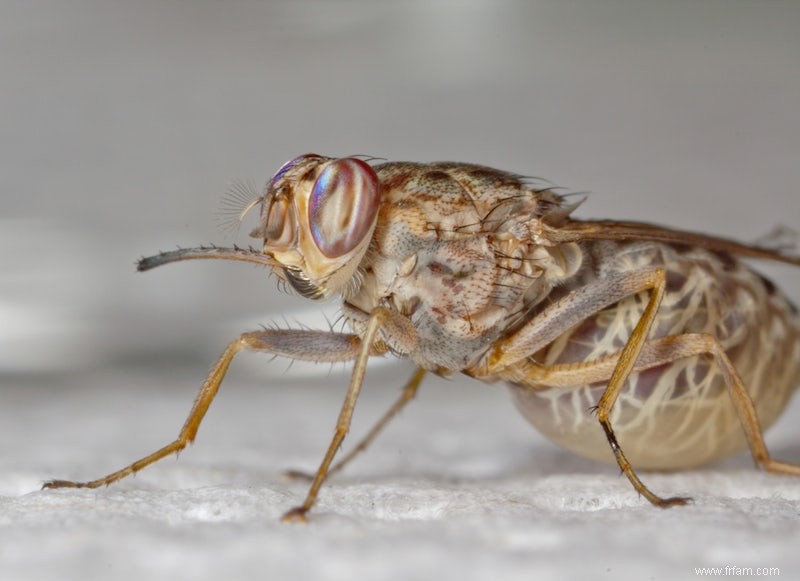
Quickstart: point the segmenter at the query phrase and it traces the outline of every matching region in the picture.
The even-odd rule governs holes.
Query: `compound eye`
[[[374,171],[367,163],[355,158],[345,158],[331,162],[321,173],[314,184],[309,201],[309,222],[314,242],[323,255],[330,258],[337,258],[355,249],[371,230],[375,222],[379,205],[380,183]]]

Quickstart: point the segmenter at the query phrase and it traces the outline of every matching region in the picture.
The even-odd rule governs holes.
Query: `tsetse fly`
[[[266,265],[301,296],[314,300],[340,296],[348,332],[272,329],[244,333],[229,344],[203,384],[177,440],[118,471],[90,482],[49,481],[44,488],[97,487],[115,482],[190,444],[236,353],[249,350],[314,362],[353,362],[352,376],[332,439],[302,505],[284,514],[284,521],[304,521],[325,479],[366,446],[415,394],[426,372],[446,376],[459,372],[485,382],[506,382],[521,413],[548,438],[583,456],[616,462],[637,492],[659,508],[685,504],[689,498],[659,496],[640,480],[635,469],[677,470],[707,463],[748,447],[757,465],[771,472],[800,475],[800,466],[771,459],[761,432],[777,418],[800,381],[800,316],[796,307],[767,280],[741,262],[741,258],[767,259],[800,266],[800,257],[779,248],[755,245],[638,222],[576,219],[572,215],[577,205],[536,179],[467,163],[372,163],[361,157],[335,158],[306,153],[284,164],[250,207],[260,206],[260,219],[251,236],[264,242],[261,248],[198,247],[162,253],[139,261],[140,272],[183,259],[223,259]],[[412,360],[417,368],[396,402],[352,452],[337,464],[332,463],[349,429],[369,358],[388,354]]]

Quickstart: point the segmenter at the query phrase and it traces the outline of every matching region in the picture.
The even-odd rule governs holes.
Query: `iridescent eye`
[[[356,248],[370,231],[374,225],[379,205],[380,183],[373,169],[366,163],[358,159],[345,158],[331,162],[321,173],[314,184],[309,201],[309,222],[314,242],[322,254],[330,258],[340,257]]]

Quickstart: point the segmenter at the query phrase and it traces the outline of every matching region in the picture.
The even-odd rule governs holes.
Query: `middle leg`
[[[426,373],[423,368],[418,368],[403,388],[399,397],[361,440],[340,460],[327,472],[329,477],[339,472],[359,454],[365,451],[388,424],[392,420],[402,411],[409,402],[413,400]],[[285,473],[290,478],[313,480],[313,475],[302,471],[290,470]]]

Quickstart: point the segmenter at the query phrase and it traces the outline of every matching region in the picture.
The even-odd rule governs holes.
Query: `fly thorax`
[[[419,364],[429,368],[442,367],[454,370],[464,368],[475,360],[499,335],[509,314],[521,301],[525,291],[524,279],[498,267],[495,253],[488,236],[477,236],[455,241],[437,241],[411,255],[395,261],[386,261],[366,275],[361,291],[350,302],[369,303],[382,296],[389,306],[410,318],[416,328],[420,340],[417,352],[410,354]],[[366,294],[372,293],[372,301]]]

